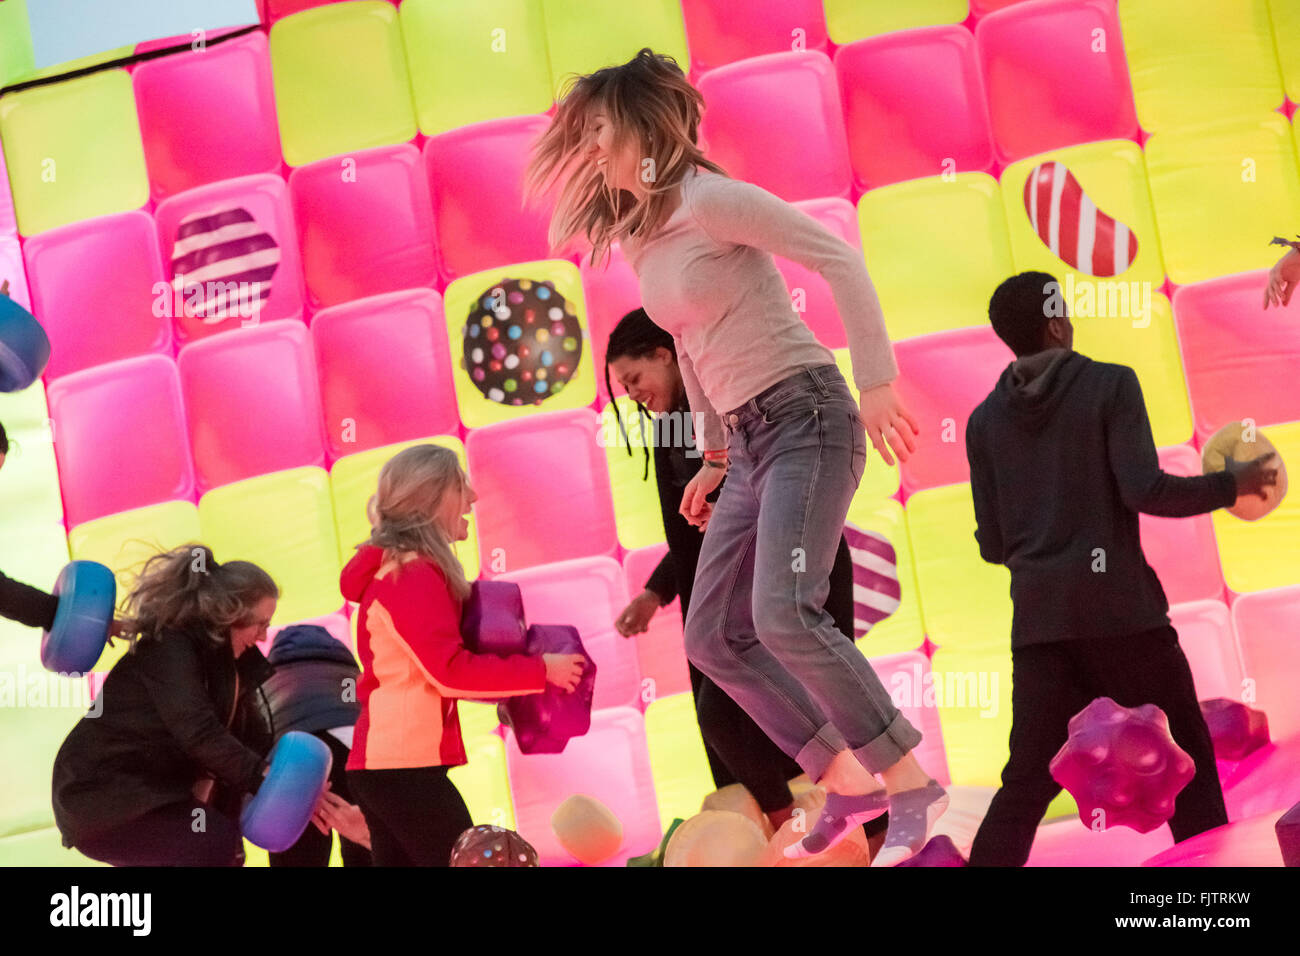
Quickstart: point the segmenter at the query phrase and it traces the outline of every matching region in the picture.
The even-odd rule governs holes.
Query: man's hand
[[[1229,456],[1225,456],[1225,469],[1235,477],[1238,498],[1251,494],[1257,495],[1262,501],[1267,499],[1264,488],[1277,485],[1278,468],[1271,465],[1271,461],[1276,458],[1276,453],[1271,452],[1248,461],[1238,461]]]
[[[650,621],[662,605],[659,596],[647,588],[638,594],[627,606],[616,620],[615,625],[619,633],[626,638],[646,632]]]

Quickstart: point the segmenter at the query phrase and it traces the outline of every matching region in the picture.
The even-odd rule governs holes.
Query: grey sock
[[[831,848],[860,825],[879,816],[890,809],[890,801],[884,789],[861,795],[848,795],[829,793],[812,832],[801,840],[785,849],[785,855],[789,858],[799,858],[819,854]]]
[[[928,839],[931,827],[948,807],[949,800],[946,790],[934,780],[930,780],[925,787],[897,792],[889,797],[889,824],[885,841],[871,866],[893,866],[920,852]]]

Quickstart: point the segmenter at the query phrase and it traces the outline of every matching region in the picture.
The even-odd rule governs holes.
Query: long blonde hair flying
[[[446,495],[460,495],[464,488],[465,478],[454,451],[431,443],[408,447],[395,455],[380,470],[377,493],[370,499],[368,509],[373,531],[366,543],[384,549],[384,561],[400,560],[404,554],[414,552],[432,560],[442,571],[453,596],[462,600],[470,594],[470,586],[463,569],[453,550],[447,529],[443,529],[433,517]]]
[[[535,143],[525,177],[526,196],[534,204],[558,185],[559,190],[548,236],[553,252],[560,253],[580,234],[592,245],[591,263],[608,255],[610,243],[631,236],[639,239],[656,233],[671,213],[666,204],[690,166],[699,166],[725,176],[724,169],[707,159],[696,143],[704,101],[673,58],[644,48],[625,64],[604,68],[584,76],[573,75],[566,81],[551,124]],[[630,142],[641,156],[641,174],[649,195],[640,199],[627,190],[611,190],[599,169],[586,161],[591,115],[599,108],[606,113],[613,131],[613,149],[617,153]]]

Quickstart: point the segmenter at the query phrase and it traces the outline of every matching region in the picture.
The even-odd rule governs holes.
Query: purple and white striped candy
[[[901,604],[901,593],[895,549],[887,537],[877,532],[862,529],[846,522],[844,533],[849,548],[853,566],[854,618],[855,639],[863,636],[875,625],[892,614]]]
[[[205,292],[193,313],[206,324],[220,322],[242,310],[257,314],[270,297],[272,277],[280,264],[281,252],[277,243],[244,207],[234,207],[192,215],[179,224],[172,256],[173,284],[175,291],[188,299],[193,289],[200,286]]]

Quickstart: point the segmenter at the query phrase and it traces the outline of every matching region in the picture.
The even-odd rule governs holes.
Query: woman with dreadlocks
[[[593,262],[618,241],[638,277],[642,302],[653,320],[672,335],[690,408],[699,416],[703,466],[687,484],[680,511],[697,526],[707,523],[684,638],[688,658],[731,696],[828,794],[813,831],[785,852],[793,857],[823,852],[862,823],[889,812],[887,839],[872,865],[895,865],[920,851],[949,798],[911,754],[922,736],[901,714],[870,665],[824,608],[833,562],[849,506],[865,468],[867,435],[888,464],[911,453],[917,428],[892,387],[898,372],[876,294],[860,254],[801,211],[757,186],[729,178],[697,145],[703,98],[672,59],[645,48],[626,64],[599,70],[568,83],[549,127],[534,145],[527,183],[536,197],[559,185],[549,239],[557,251],[581,235],[591,244]],[[831,355],[793,311],[773,253],[797,262],[827,278],[846,332],[861,403],[855,400]],[[730,467],[731,476],[714,507],[707,501]]]
[[[643,439],[646,419],[652,414],[676,417],[671,429],[656,428],[654,440],[642,442],[648,477],[651,445],[654,449],[654,467],[668,550],[643,589],[619,615],[615,626],[626,638],[644,632],[656,611],[678,597],[684,622],[689,608],[703,536],[701,528],[690,524],[677,508],[698,462],[689,410],[672,336],[654,324],[642,308],[625,315],[611,333],[605,355],[605,381],[612,397],[611,373],[636,405]],[[715,785],[719,788],[741,782],[777,830],[793,814],[794,804],[788,781],[804,771],[769,739],[748,714],[697,668],[688,664],[697,717]],[[854,634],[852,562],[847,542],[842,534],[831,575],[826,607],[837,627],[846,634]],[[884,815],[864,824],[874,853],[888,825]],[[630,457],[632,446],[620,418],[620,429]]]

